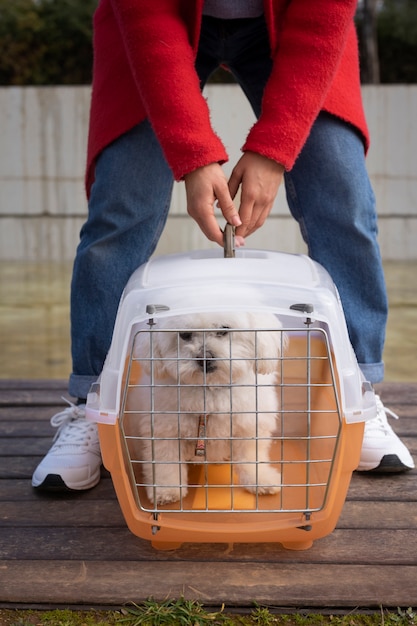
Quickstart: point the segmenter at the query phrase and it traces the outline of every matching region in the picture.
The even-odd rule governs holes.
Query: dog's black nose
[[[212,372],[216,370],[216,365],[215,361],[214,356],[211,352],[205,350],[204,354],[198,355],[197,362],[198,366],[206,373]]]

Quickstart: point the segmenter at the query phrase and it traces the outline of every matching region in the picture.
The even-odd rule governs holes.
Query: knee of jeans
[[[350,227],[355,226],[361,229],[376,230],[377,218],[375,196],[366,171],[357,171],[350,169],[348,165],[339,161],[332,161],[326,169],[314,172],[308,175],[291,177],[291,181],[286,186],[288,203],[293,215],[298,222],[314,220],[315,222],[332,221],[337,223],[339,227]]]

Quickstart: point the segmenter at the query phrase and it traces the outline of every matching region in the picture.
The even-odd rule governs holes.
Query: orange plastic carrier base
[[[136,535],[150,541],[155,549],[166,550],[177,548],[184,542],[246,543],[279,542],[287,549],[302,550],[312,547],[313,541],[332,532],[341,513],[353,471],[358,464],[363,434],[363,423],[348,424],[338,416],[336,393],[331,384],[330,362],[325,358],[323,341],[313,339],[310,343],[310,382],[308,386],[303,385],[304,375],[305,361],[301,357],[304,339],[295,338],[290,343],[290,350],[286,356],[285,403],[283,410],[283,429],[272,446],[271,460],[282,473],[282,487],[278,494],[257,496],[245,490],[232,479],[233,469],[230,464],[196,464],[191,466],[188,495],[180,502],[156,507],[149,502],[138,471],[132,469],[130,452],[119,419],[114,425],[98,424],[104,465],[110,472],[121,508],[129,528]],[[299,419],[294,426],[295,416],[302,416],[306,411],[307,393],[309,398],[309,431],[299,429]],[[129,372],[135,381],[140,377],[139,370]]]

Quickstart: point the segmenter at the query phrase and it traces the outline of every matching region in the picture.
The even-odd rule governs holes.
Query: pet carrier
[[[129,530],[161,549],[172,549],[184,542],[278,542],[291,549],[304,549],[334,529],[343,506],[352,473],[359,461],[364,422],[377,414],[372,387],[364,381],[351,348],[337,290],[325,270],[306,256],[264,251],[238,249],[236,255],[204,251],[155,258],[137,270],[126,285],[119,307],[111,347],[98,384],[94,385],[87,399],[87,416],[98,423],[104,465],[109,469]]]

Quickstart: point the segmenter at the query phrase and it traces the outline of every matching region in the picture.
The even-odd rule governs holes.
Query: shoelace
[[[66,398],[61,398],[69,404],[69,407],[60,412],[52,417],[50,421],[51,425],[58,429],[53,440],[55,441],[59,438],[59,443],[62,444],[68,443],[73,444],[83,444],[91,431],[94,429],[94,425],[88,422],[85,418],[85,409],[74,404]]]
[[[380,398],[377,394],[375,397],[377,406],[378,414],[383,413],[388,414],[392,417],[397,420],[399,419],[399,416],[389,408],[385,407]]]
[[[399,420],[399,416],[394,412],[388,408],[384,406],[379,396],[375,395],[376,402],[377,408],[377,416],[373,419],[366,422],[365,427],[368,432],[371,430],[383,430],[386,435],[390,433],[392,429],[387,420],[387,414],[388,414],[395,419]]]

